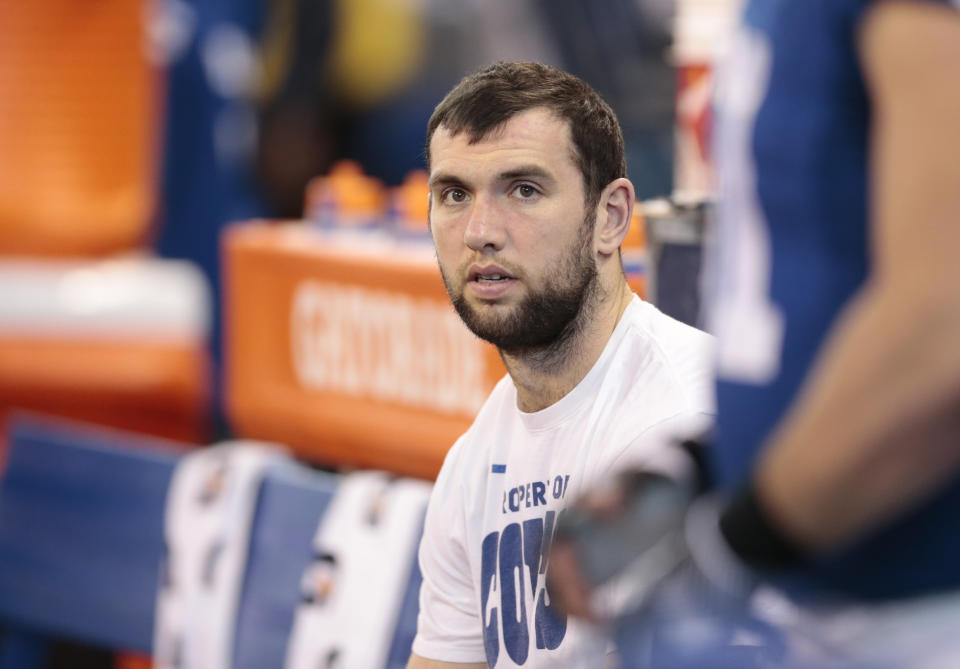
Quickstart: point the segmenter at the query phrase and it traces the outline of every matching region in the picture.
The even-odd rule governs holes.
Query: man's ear
[[[635,196],[634,188],[631,182],[625,178],[617,178],[605,187],[602,192],[598,203],[597,222],[595,233],[596,248],[598,252],[604,255],[612,255],[616,253],[627,234],[631,223],[634,208]]]

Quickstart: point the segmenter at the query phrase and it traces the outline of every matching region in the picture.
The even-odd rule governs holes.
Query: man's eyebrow
[[[552,181],[554,178],[552,174],[542,167],[538,165],[522,165],[503,172],[499,175],[500,180],[508,180],[520,178],[538,178]]]
[[[498,180],[503,181],[507,181],[520,178],[537,178],[545,180],[553,181],[554,177],[549,171],[539,165],[532,164],[528,165],[523,165],[506,170],[498,175]],[[453,174],[441,172],[431,176],[429,180],[429,187],[432,189],[439,186],[461,186],[465,184],[464,179]]]
[[[459,185],[463,185],[463,180],[455,175],[446,173],[438,173],[431,176],[429,180],[429,187],[432,189],[437,186]]]

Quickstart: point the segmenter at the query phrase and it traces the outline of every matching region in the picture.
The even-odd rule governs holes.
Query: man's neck
[[[568,339],[559,345],[518,353],[501,352],[501,357],[516,387],[518,408],[525,412],[535,412],[549,407],[573,390],[587,374],[599,358],[633,295],[625,281],[621,281],[612,290],[597,297],[593,303],[585,306],[577,318],[577,327]]]

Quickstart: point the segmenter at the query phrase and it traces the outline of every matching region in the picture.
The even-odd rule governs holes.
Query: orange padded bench
[[[209,289],[203,276],[194,266],[182,261],[136,258],[95,261],[31,261],[0,258],[0,420],[11,410],[24,409],[202,444],[207,437],[211,399],[211,363],[207,345],[209,334]]]

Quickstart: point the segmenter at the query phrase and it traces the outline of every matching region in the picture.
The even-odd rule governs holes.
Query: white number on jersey
[[[768,87],[771,65],[771,50],[765,36],[743,26],[736,35],[726,62],[718,74],[715,107],[718,140],[715,144],[717,182],[720,194],[706,270],[707,326],[718,339],[718,371],[720,378],[756,384],[768,382],[778,371],[783,332],[783,316],[769,298],[771,259],[769,231],[757,195],[756,169],[751,148],[755,119]]]

